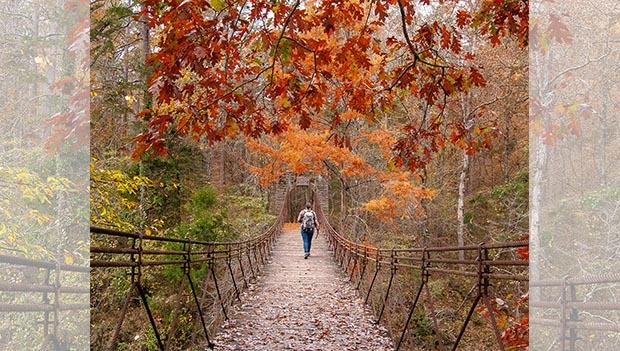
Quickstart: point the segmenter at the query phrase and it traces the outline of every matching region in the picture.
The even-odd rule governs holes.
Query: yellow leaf
[[[210,5],[214,10],[218,12],[224,10],[227,6],[227,4],[222,0],[210,0]]]
[[[501,329],[504,329],[506,326],[508,317],[506,314],[502,313],[497,320],[498,327]]]
[[[393,160],[390,160],[387,164],[387,170],[393,172],[397,170],[397,167]]]
[[[578,103],[576,102],[574,102],[574,103],[567,107],[567,112],[570,113],[574,113],[576,112],[578,107]]]
[[[64,259],[65,264],[70,265],[74,263],[74,259],[73,256],[65,252]]]

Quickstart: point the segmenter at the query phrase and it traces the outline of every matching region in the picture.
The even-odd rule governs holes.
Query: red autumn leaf
[[[442,28],[441,35],[441,40],[442,48],[446,49],[450,47],[451,45],[451,39],[452,37],[450,32],[445,26]]]
[[[299,122],[301,128],[305,130],[306,129],[307,129],[311,126],[312,120],[308,114],[302,114]]]
[[[516,250],[517,255],[524,260],[528,260],[529,258],[529,248],[527,247],[523,247]]]
[[[498,33],[495,34],[490,37],[490,39],[491,43],[495,46],[499,45],[501,44],[501,40]]]
[[[526,1],[483,1],[469,11],[459,8],[456,14],[456,25],[447,26],[437,21],[412,24],[419,6],[428,5],[454,10],[454,3],[438,0],[415,2],[375,1],[371,10],[358,2],[318,3],[254,1],[242,12],[234,2],[171,1],[162,6],[160,0],[143,0],[143,14],[158,39],[157,47],[147,60],[152,72],[148,85],[156,107],[141,114],[148,124],[150,136],[137,140],[137,150],[144,152],[165,149],[169,128],[177,128],[180,133],[213,141],[240,134],[257,137],[267,133],[280,133],[295,125],[303,129],[313,128],[313,118],[334,129],[343,127],[337,113],[325,116],[326,111],[356,111],[371,122],[378,111],[394,110],[398,105],[397,94],[409,94],[425,101],[431,111],[449,109],[458,93],[487,84],[483,74],[472,64],[476,52],[464,52],[461,46],[471,36],[491,37],[494,44],[509,37],[517,39],[522,46],[527,44],[527,19],[528,5]],[[403,136],[393,147],[396,157],[413,169],[424,166],[443,147],[447,138],[437,124],[431,123]],[[394,23],[383,23],[392,12],[402,17],[408,39],[401,35],[387,37],[383,35]],[[462,147],[470,153],[489,146],[487,139],[469,141]],[[272,25],[263,27],[254,25],[272,19]],[[225,118],[232,118],[237,122],[220,125]],[[353,141],[338,138],[345,145]],[[210,7],[217,7],[217,17]]]
[[[460,54],[461,52],[461,41],[459,37],[453,34],[451,48],[452,52],[456,54]],[[466,57],[465,57],[466,59],[468,58]]]
[[[549,24],[547,28],[551,39],[559,43],[564,44],[568,44],[572,43],[573,39],[572,34],[566,25],[562,21],[558,16],[552,14],[549,17]]]
[[[462,9],[457,12],[457,25],[461,28],[465,27],[469,23],[470,19],[470,14],[466,11]]]
[[[470,67],[470,74],[469,78],[473,85],[480,87],[482,87],[486,85],[486,81],[482,75],[479,70],[474,67]]]

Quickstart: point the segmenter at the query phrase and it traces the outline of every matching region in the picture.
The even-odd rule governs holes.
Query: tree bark
[[[465,218],[464,219],[465,207],[465,200],[467,181],[469,175],[470,157],[467,153],[467,150],[463,150],[463,160],[462,167],[459,178],[459,182],[457,206],[457,240],[458,246],[464,246]],[[470,110],[471,112],[470,101],[471,96],[469,93],[461,97],[461,107],[463,118],[463,123],[467,129],[470,122]],[[464,261],[465,255],[464,251],[459,251],[459,259]]]
[[[150,53],[150,31],[146,19],[142,18],[141,20],[142,30],[143,61],[146,68],[147,63],[147,59]],[[146,189],[143,183],[140,187],[140,205],[141,227],[144,231],[146,224],[147,217],[146,210]],[[151,100],[148,88],[148,70],[145,68],[143,80],[144,85],[143,92],[143,107],[147,109],[151,107]],[[139,166],[139,174],[142,178],[144,175],[144,168],[143,161],[140,159]]]
[[[459,180],[458,200],[457,209],[457,219],[458,223],[457,232],[457,236],[458,246],[464,246],[464,240],[465,222],[464,214],[465,208],[464,204],[465,200],[466,184],[468,176],[469,171],[470,157],[465,150],[463,152],[463,162]],[[462,260],[465,258],[464,251],[459,251],[459,259]]]
[[[511,144],[511,117],[509,113],[504,114],[505,125],[504,138],[503,153],[502,157],[503,161],[503,174],[504,182],[508,182],[510,175],[510,154],[512,150]]]
[[[544,168],[548,154],[547,146],[543,141],[541,136],[537,136],[537,142],[533,145],[535,151],[533,163],[533,167],[529,167],[533,173],[530,188],[530,236],[529,240],[530,244],[529,251],[530,249],[530,281],[535,281],[540,279],[540,270],[539,266],[540,262],[540,217],[542,197],[542,189],[544,181]],[[540,289],[536,288],[532,292],[532,300],[537,301],[540,293]]]

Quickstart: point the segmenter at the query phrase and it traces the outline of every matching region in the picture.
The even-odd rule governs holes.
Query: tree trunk
[[[458,246],[464,246],[464,238],[465,224],[464,220],[466,187],[466,183],[469,175],[470,157],[467,153],[467,150],[463,150],[463,162],[459,180],[457,207],[457,240]],[[470,115],[471,108],[470,104],[471,95],[468,93],[461,97],[461,106],[463,123],[468,129],[471,122]],[[459,251],[459,259],[464,261],[465,255],[464,251]]]
[[[503,161],[503,174],[504,182],[508,182],[510,178],[510,159],[509,157],[512,150],[511,144],[511,118],[509,113],[505,113],[505,125],[504,138],[503,153],[502,157]]]
[[[340,182],[341,180],[340,197],[340,227],[343,228],[346,215],[345,193],[345,184],[341,177]]]
[[[470,157],[467,153],[467,151],[463,151],[463,162],[462,169],[460,174],[458,195],[457,214],[458,225],[457,230],[457,234],[458,246],[464,246],[464,234],[465,228],[464,207],[466,187],[466,182],[468,177],[469,169]],[[459,251],[459,259],[464,261],[464,251]]]
[[[605,84],[602,84],[602,88],[599,93],[599,95],[603,101],[602,108],[600,115],[600,123],[599,123],[601,130],[600,144],[599,151],[601,160],[600,163],[600,184],[604,187],[606,187],[608,183],[607,164],[607,144],[609,137],[609,130],[610,126],[608,122],[608,112],[610,104],[610,98],[609,93],[610,89],[609,85],[609,81],[605,80]]]
[[[33,32],[32,39],[36,46],[39,46],[40,26],[39,20],[40,16],[40,9],[39,5],[36,0],[33,4],[33,15],[32,19],[33,23]],[[37,118],[39,113],[38,106],[41,104],[35,100],[39,94],[39,85],[36,77],[33,81],[31,88],[31,94],[30,99],[35,102],[31,104],[32,108],[32,117]],[[16,137],[20,140],[20,144],[24,142],[25,126],[25,119],[19,119]],[[33,72],[38,72],[39,68],[35,58],[33,58]],[[40,52],[35,46],[35,57],[39,57]]]
[[[150,31],[146,19],[142,18],[142,33],[143,55],[143,62],[146,67],[146,61],[150,52]],[[147,219],[146,210],[146,190],[144,185],[140,185],[140,203],[141,229],[145,228]],[[144,86],[143,91],[143,108],[148,109],[151,105],[151,100],[148,89],[148,70],[144,69],[145,73],[143,79]],[[144,168],[143,161],[140,159],[139,166],[139,174],[142,178],[144,175]]]
[[[529,239],[530,245],[530,281],[535,281],[540,279],[540,267],[539,269],[541,251],[540,246],[540,217],[542,197],[542,190],[544,179],[544,167],[547,157],[547,145],[543,142],[542,137],[539,136],[536,143],[533,145],[535,153],[533,163],[533,167],[529,167],[533,171],[533,175],[530,186],[530,235]],[[531,295],[533,301],[539,301],[540,289],[534,288]]]
[[[143,62],[146,68],[147,66],[147,60],[149,55],[151,51],[150,46],[150,30],[147,23],[145,18],[141,18],[142,30],[142,35],[143,57]],[[148,86],[149,70],[145,69],[144,72],[144,108],[150,108],[152,103],[151,102],[151,97],[149,93]]]
[[[125,89],[123,90],[124,98],[129,94],[129,62],[130,64],[129,57],[129,45],[126,45],[122,52],[124,57],[123,62],[123,78],[125,86]],[[125,108],[123,115],[123,124],[126,129],[129,118],[129,108]],[[127,26],[125,33],[127,40],[130,36],[130,26]]]

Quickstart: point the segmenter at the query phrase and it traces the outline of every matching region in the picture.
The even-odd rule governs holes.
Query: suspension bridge
[[[178,349],[181,320],[191,319],[194,327],[183,349],[247,350],[412,350],[420,349],[465,350],[472,347],[471,340],[476,340],[476,349],[505,350],[499,318],[494,304],[519,283],[527,290],[527,262],[515,255],[515,251],[527,247],[527,242],[498,242],[460,247],[439,247],[384,249],[351,241],[334,229],[323,211],[318,192],[313,192],[314,208],[321,226],[309,260],[304,260],[301,254],[301,240],[297,225],[286,223],[289,219],[287,196],[276,220],[270,228],[254,239],[232,242],[206,242],[91,227],[91,235],[109,245],[91,246],[90,268],[96,270],[125,271],[128,288],[115,314],[117,318],[104,335],[91,335],[91,346],[95,349],[117,350],[127,335],[123,333],[131,307],[139,303],[147,318],[158,350]],[[0,313],[43,313],[44,337],[58,337],[62,328],[62,312],[87,308],[83,305],[62,303],[63,296],[89,293],[83,289],[62,285],[61,275],[87,273],[86,267],[0,256],[0,263],[30,266],[47,271],[46,281],[41,284],[0,284],[1,292],[34,292],[42,294],[42,302],[27,304],[0,303]],[[176,294],[165,300],[169,316],[154,311],[146,275],[159,267],[174,267],[183,275]],[[472,287],[466,298],[447,319],[437,307],[441,299],[453,293],[449,284],[439,292],[431,288],[432,281],[460,278],[469,281]],[[564,312],[555,320],[538,321],[559,326],[562,350],[576,350],[576,329],[584,326]],[[558,309],[587,310],[593,306],[576,304],[574,300],[552,304]],[[416,346],[416,338],[420,337],[420,323],[430,321],[424,347]],[[476,309],[487,310],[488,318],[473,321]],[[592,330],[609,330],[610,325],[595,325]],[[394,297],[396,288],[410,293]],[[468,342],[464,341],[473,327],[477,329]],[[552,282],[539,282],[548,286],[560,286]],[[486,338],[479,333],[482,329],[486,330]],[[589,279],[588,283],[597,283],[597,279]]]

